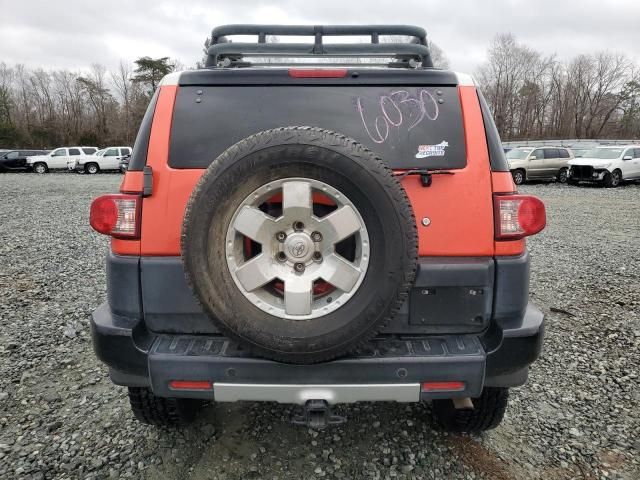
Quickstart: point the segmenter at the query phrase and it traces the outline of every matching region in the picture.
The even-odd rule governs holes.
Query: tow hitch
[[[321,429],[331,425],[337,425],[346,422],[346,418],[345,417],[333,414],[331,407],[326,400],[308,400],[303,407],[302,415],[294,415],[292,418],[292,423],[298,425],[302,425],[317,429]]]

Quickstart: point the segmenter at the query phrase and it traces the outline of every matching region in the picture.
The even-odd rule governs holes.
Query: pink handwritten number
[[[410,131],[422,122],[426,118],[432,121],[436,121],[439,115],[439,108],[437,100],[429,91],[423,89],[415,96],[411,96],[409,92],[405,90],[394,91],[387,95],[381,95],[378,103],[380,111],[373,123],[375,130],[374,134],[369,130],[361,98],[357,97],[356,106],[365,130],[370,139],[376,143],[383,143],[387,140],[391,127],[400,127],[405,123],[405,119],[410,119],[415,116],[414,120],[405,127]],[[403,107],[408,111],[408,115],[403,115]]]

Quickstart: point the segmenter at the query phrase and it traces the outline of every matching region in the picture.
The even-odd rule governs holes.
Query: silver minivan
[[[567,162],[575,157],[569,148],[561,147],[545,147],[536,148],[532,147],[520,147],[509,150],[506,154],[507,161],[515,183],[519,185],[523,183],[527,180],[556,180],[562,183],[567,182],[567,177],[568,167]]]

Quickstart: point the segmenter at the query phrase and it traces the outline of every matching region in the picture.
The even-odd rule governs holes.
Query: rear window
[[[274,128],[297,125],[313,126],[340,132],[360,142],[380,156],[391,168],[408,168],[453,169],[466,167],[466,155],[460,103],[457,88],[452,86],[431,87],[427,86],[268,86],[225,86],[203,87],[188,86],[179,88],[175,106],[172,125],[169,164],[175,168],[205,168],[219,155],[235,143],[255,133]]]
[[[97,150],[97,149],[92,147],[86,148],[88,147],[83,147],[82,150],[85,154],[89,155],[94,154]]]

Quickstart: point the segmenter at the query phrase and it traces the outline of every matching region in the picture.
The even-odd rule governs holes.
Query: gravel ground
[[[318,432],[288,424],[288,406],[250,403],[210,406],[195,425],[181,430],[161,430],[136,423],[129,411],[124,389],[111,385],[104,367],[93,357],[87,316],[105,297],[103,262],[107,239],[91,232],[87,222],[90,198],[117,189],[121,176],[104,174],[95,176],[6,174],[0,177],[0,478],[188,478],[192,479],[433,478],[554,478],[640,478],[640,392],[638,375],[640,371],[640,185],[632,185],[613,190],[545,184],[526,186],[520,190],[540,196],[547,204],[550,225],[544,233],[530,240],[533,263],[531,294],[547,315],[547,336],[542,358],[535,364],[528,385],[513,392],[506,419],[498,429],[478,437],[445,435],[432,428],[428,405],[401,406],[393,404],[363,404],[339,409],[349,420],[348,424]]]

